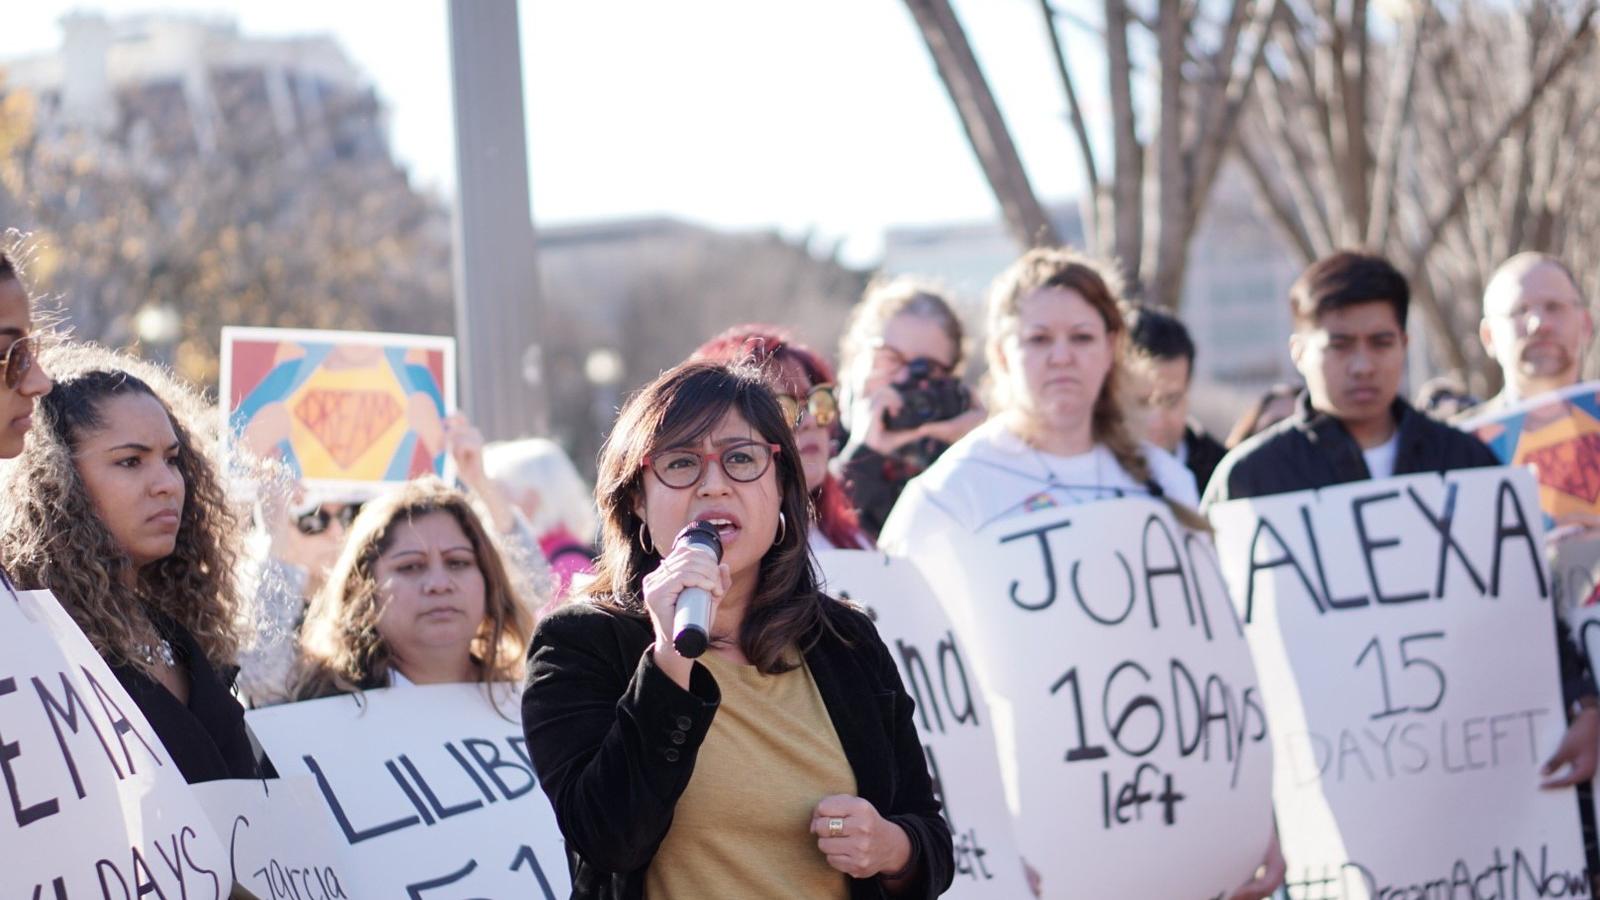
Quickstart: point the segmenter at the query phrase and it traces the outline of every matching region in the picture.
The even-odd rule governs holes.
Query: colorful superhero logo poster
[[[307,486],[351,491],[370,490],[378,483],[397,482],[430,473],[445,475],[444,418],[455,409],[455,346],[453,338],[375,333],[224,327],[220,395],[226,404],[228,435],[259,456],[281,458]]]
[[[1600,382],[1588,382],[1543,395],[1464,423],[1463,428],[1483,440],[1503,462],[1514,465],[1532,465],[1539,483],[1542,506],[1546,514],[1557,520],[1573,512],[1600,514]]]

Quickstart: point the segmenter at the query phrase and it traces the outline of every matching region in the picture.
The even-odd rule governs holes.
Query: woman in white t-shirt
[[[1191,473],[1170,454],[1133,436],[1117,394],[1127,334],[1114,276],[1089,260],[1066,249],[1042,248],[1029,251],[999,276],[990,291],[987,318],[991,418],[946,451],[927,471],[910,482],[887,520],[878,544],[895,555],[909,553],[927,538],[953,530],[975,532],[995,521],[1043,508],[1140,495],[1155,496],[1169,504],[1176,519],[1189,528],[1210,531],[1196,510],[1197,492]],[[1256,900],[1269,896],[1282,880],[1285,866],[1274,840],[1258,877],[1235,891],[1230,900]]]
[[[293,698],[300,700],[410,684],[519,682],[532,622],[502,552],[464,494],[431,476],[406,483],[366,503],[351,524],[349,537],[322,590],[312,600],[301,633],[301,662]]]
[[[921,534],[951,526],[974,532],[994,521],[1038,509],[1127,496],[1150,495],[1169,501],[1177,518],[1189,527],[1207,529],[1195,508],[1199,499],[1191,473],[1170,454],[1133,436],[1117,396],[1126,333],[1114,282],[1092,262],[1065,249],[1038,249],[1024,255],[995,281],[988,300],[988,353],[992,418],[957,443],[907,488],[885,526],[879,545],[893,553],[906,549]]]

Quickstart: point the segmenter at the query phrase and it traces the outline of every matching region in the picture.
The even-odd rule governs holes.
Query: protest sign
[[[1211,510],[1224,567],[1254,654],[1276,746],[1275,797],[1291,900],[1447,896],[1511,897],[1588,896],[1575,791],[1541,791],[1538,767],[1554,751],[1565,728],[1553,617],[1535,482],[1526,470],[1491,468],[1363,482],[1223,504]]]
[[[829,595],[866,607],[915,704],[914,721],[921,737],[936,792],[953,835],[956,873],[953,886],[942,896],[950,898],[1019,898],[1030,896],[1001,783],[991,716],[971,663],[932,591],[913,564],[870,551],[828,550],[816,554]]]
[[[361,494],[384,482],[401,482],[427,473],[446,474],[442,420],[455,406],[455,347],[453,338],[375,333],[228,327],[222,333],[220,395],[225,406],[226,433],[259,457],[281,457],[299,478],[313,488]]]
[[[229,875],[236,888],[232,900],[355,900],[375,895],[358,887],[343,861],[341,845],[330,828],[313,780],[303,776],[264,780],[226,780],[198,784],[192,788],[221,840],[228,846]]]
[[[1042,876],[1045,897],[1159,897],[1180,900],[1223,896],[1252,877],[1271,841],[1271,745],[1250,658],[1207,537],[1186,532],[1160,502],[1132,498],[1030,512],[989,524],[975,533],[944,532],[918,538],[912,557],[944,606],[989,696],[1003,776],[1022,854]]]
[[[348,870],[367,896],[411,900],[441,900],[464,897],[523,897],[550,900],[566,896],[570,888],[564,847],[549,802],[539,787],[520,726],[514,685],[496,685],[497,710],[482,685],[452,684],[393,688],[256,710],[246,717],[280,771],[310,774],[345,852]]]
[[[0,876],[6,895],[41,900],[130,900],[153,896],[221,900],[229,895],[227,853],[186,782],[139,708],[53,596],[47,591],[23,592],[15,599],[0,590],[0,779],[6,787],[0,803],[0,846],[4,861]]]
[[[1505,464],[1533,466],[1539,483],[1542,509],[1554,519],[1575,512],[1600,514],[1600,382],[1589,382],[1545,394],[1468,421],[1461,426],[1483,440]]]

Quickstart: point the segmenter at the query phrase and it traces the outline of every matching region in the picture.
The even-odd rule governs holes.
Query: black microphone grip
[[[689,587],[681,591],[676,601],[673,625],[673,645],[681,657],[692,659],[701,656],[710,644],[710,594],[703,588]],[[708,522],[697,520],[684,528],[674,540],[673,551],[686,546],[710,553],[719,564],[722,556],[722,546],[715,527]]]

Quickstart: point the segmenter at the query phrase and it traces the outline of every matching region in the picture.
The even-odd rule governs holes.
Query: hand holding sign
[[[1597,757],[1600,753],[1600,709],[1591,706],[1586,708],[1573,720],[1556,751],[1540,769],[1540,775],[1549,776],[1540,786],[1546,789],[1554,789],[1574,786],[1591,780],[1596,772]],[[1565,773],[1557,775],[1564,769]]]

